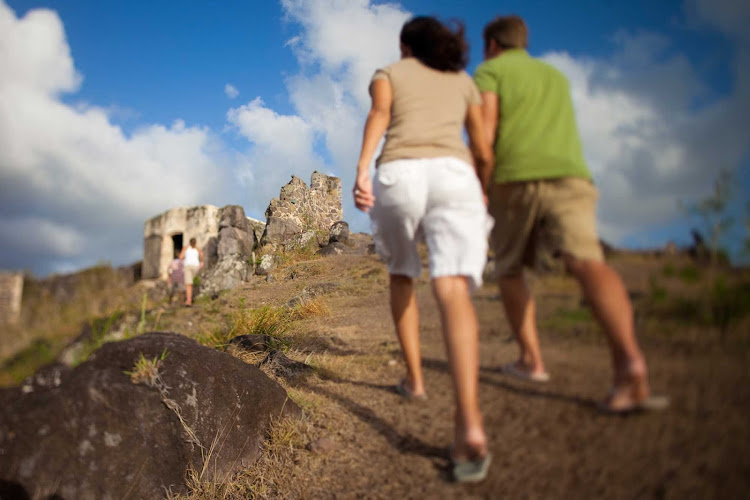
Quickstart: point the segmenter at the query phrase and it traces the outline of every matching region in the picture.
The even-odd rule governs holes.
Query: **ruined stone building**
[[[226,227],[234,227],[247,234],[249,241],[249,253],[263,231],[265,224],[252,218],[245,217],[241,207],[231,206],[221,208],[211,205],[202,205],[193,207],[180,207],[171,209],[146,221],[144,228],[144,247],[142,271],[142,279],[166,279],[168,266],[171,261],[189,242],[191,238],[196,238],[196,246],[201,249],[208,264],[216,260],[219,252],[219,232]]]
[[[341,220],[343,215],[341,187],[341,179],[314,171],[309,188],[299,177],[293,176],[290,182],[281,188],[280,197],[272,199],[265,213],[266,223],[246,217],[242,208],[238,206],[217,207],[212,205],[174,208],[150,219],[144,224],[144,249],[142,271],[142,279],[166,279],[168,265],[175,255],[195,237],[199,248],[203,251],[209,268],[225,254],[236,253],[248,256],[256,245],[285,245],[307,232],[316,232],[326,243],[333,223]]]

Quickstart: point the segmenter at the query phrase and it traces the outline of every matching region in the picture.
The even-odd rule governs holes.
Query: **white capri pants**
[[[373,188],[375,198],[374,207],[370,212],[373,237],[377,251],[388,267],[389,273],[418,278],[423,266],[416,246],[421,239],[426,242],[429,252],[429,266],[431,278],[446,276],[466,276],[472,291],[480,287],[487,258],[488,235],[493,223],[484,204],[481,186],[473,166],[458,158],[442,157],[436,158],[398,160],[382,164],[378,167]]]

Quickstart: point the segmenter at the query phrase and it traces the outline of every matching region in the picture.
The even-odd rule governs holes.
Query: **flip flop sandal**
[[[486,478],[492,459],[492,454],[488,452],[484,457],[471,460],[455,460],[451,459],[453,476],[454,480],[459,483],[473,483],[480,482]]]
[[[415,395],[412,391],[407,388],[405,379],[402,379],[395,387],[396,392],[403,397],[408,400],[413,401],[424,401],[428,399],[426,394]]]
[[[599,404],[599,408],[602,412],[615,415],[627,415],[636,413],[657,412],[666,410],[670,405],[670,401],[668,397],[664,396],[649,396],[648,398],[628,406],[621,408],[612,408],[603,402]]]
[[[547,372],[541,373],[529,373],[518,368],[513,362],[502,366],[501,369],[502,373],[512,376],[521,380],[530,381],[540,383],[545,383],[550,380],[550,376]]]

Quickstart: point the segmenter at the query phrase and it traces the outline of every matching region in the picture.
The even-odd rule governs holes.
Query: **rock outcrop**
[[[33,498],[46,498],[55,494],[65,499],[155,498],[163,496],[166,491],[185,492],[185,471],[190,467],[204,474],[204,479],[222,481],[239,468],[253,462],[259,454],[259,446],[273,416],[298,414],[299,409],[287,396],[284,389],[258,369],[227,354],[203,346],[181,335],[170,333],[150,333],[122,342],[106,344],[86,362],[71,370],[51,368],[45,376],[24,385],[25,389],[4,390],[0,392],[0,484]]]
[[[343,214],[341,188],[341,180],[315,171],[311,178],[310,188],[299,178],[294,175],[288,184],[282,187],[279,197],[272,199],[266,211],[267,222],[260,246],[272,246],[283,247],[293,242],[306,232],[313,231],[323,236],[323,245],[327,240],[333,223],[342,219]]]
[[[247,281],[253,274],[253,267],[247,258],[239,254],[228,254],[201,275],[200,294],[213,297],[223,290],[230,290]]]
[[[215,251],[208,247],[204,248],[204,253],[207,263],[200,276],[200,286],[199,293],[214,296],[224,290],[232,289],[248,279],[253,273],[253,266],[251,262],[253,250],[257,244],[253,223],[246,216],[242,207],[234,205],[222,208],[218,214],[218,235],[211,241],[215,241]]]

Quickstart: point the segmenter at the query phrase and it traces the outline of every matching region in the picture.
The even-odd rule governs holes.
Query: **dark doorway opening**
[[[173,253],[176,258],[180,253],[183,247],[183,233],[178,233],[173,235],[172,234],[173,249]]]

